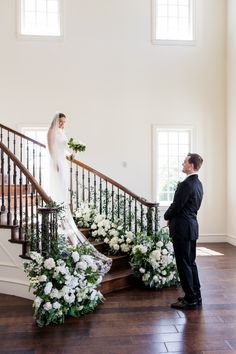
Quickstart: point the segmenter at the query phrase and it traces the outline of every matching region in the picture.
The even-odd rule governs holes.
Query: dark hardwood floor
[[[182,311],[172,310],[169,306],[181,293],[181,288],[175,288],[160,290],[150,290],[142,288],[129,289],[106,295],[106,300],[95,312],[78,319],[68,318],[64,325],[53,325],[39,329],[32,319],[32,301],[12,296],[0,295],[0,354],[19,353],[29,354],[33,353],[104,354],[146,354],[167,353],[210,354],[236,354],[236,247],[223,243],[219,244],[198,244],[206,249],[199,249],[205,256],[198,256],[198,263],[202,287],[203,304],[202,309]],[[208,255],[208,248],[224,255]]]

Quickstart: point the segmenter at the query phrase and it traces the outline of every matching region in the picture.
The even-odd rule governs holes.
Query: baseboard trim
[[[215,243],[228,242],[227,237],[227,235],[223,234],[200,234],[199,237],[198,242],[203,243]]]

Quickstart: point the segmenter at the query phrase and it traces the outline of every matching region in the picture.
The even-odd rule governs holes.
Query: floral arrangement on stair
[[[100,214],[96,211],[95,207],[85,203],[81,203],[78,209],[74,211],[74,217],[75,221],[79,227],[86,227],[92,229],[91,237],[96,241],[102,241],[107,244],[107,253],[118,255],[128,254],[130,259],[130,264],[134,272],[135,277],[141,280],[146,286],[158,288],[173,286],[179,283],[172,242],[171,241],[168,228],[163,228],[154,236],[149,236],[146,231],[135,235],[130,231],[125,230],[121,220],[117,218],[115,222],[108,219],[104,214]]]
[[[66,316],[78,317],[94,310],[99,303],[103,300],[103,296],[97,288],[101,282],[102,278],[97,271],[99,266],[96,262],[89,245],[84,245],[74,248],[69,246],[63,249],[58,253],[51,256],[43,256],[35,251],[30,253],[31,260],[24,263],[25,271],[30,281],[30,287],[34,289],[35,299],[33,303],[34,311],[34,317],[38,326],[42,327],[51,323],[55,323],[59,324],[64,323]]]
[[[132,232],[125,230],[123,225],[120,219],[116,218],[115,222],[110,220],[103,214],[99,214],[94,207],[87,204],[81,203],[80,207],[74,213],[74,218],[76,223],[78,227],[86,227],[92,229],[91,238],[96,241],[103,241],[107,246],[107,255],[117,255],[126,254],[131,252],[134,235]]]
[[[134,241],[134,245],[132,249],[130,263],[136,277],[141,280],[146,286],[158,288],[167,287],[176,285],[179,281],[177,273],[172,242],[170,241],[168,229],[163,227],[157,234],[155,238],[151,237],[144,233],[137,235]]]

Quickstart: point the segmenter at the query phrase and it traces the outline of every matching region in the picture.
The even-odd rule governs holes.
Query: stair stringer
[[[11,229],[0,229],[0,293],[5,294],[13,295],[29,299],[34,299],[33,291],[29,291],[29,282],[24,271],[23,263],[26,261],[19,257],[22,253],[22,245],[18,244],[10,243],[9,241],[11,237]]]

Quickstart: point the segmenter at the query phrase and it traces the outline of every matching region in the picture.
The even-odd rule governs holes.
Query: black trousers
[[[173,238],[173,244],[176,260],[177,268],[179,275],[182,288],[185,294],[185,299],[189,302],[193,302],[197,300],[201,296],[200,285],[197,266],[195,261],[196,259],[196,240],[182,240]]]

